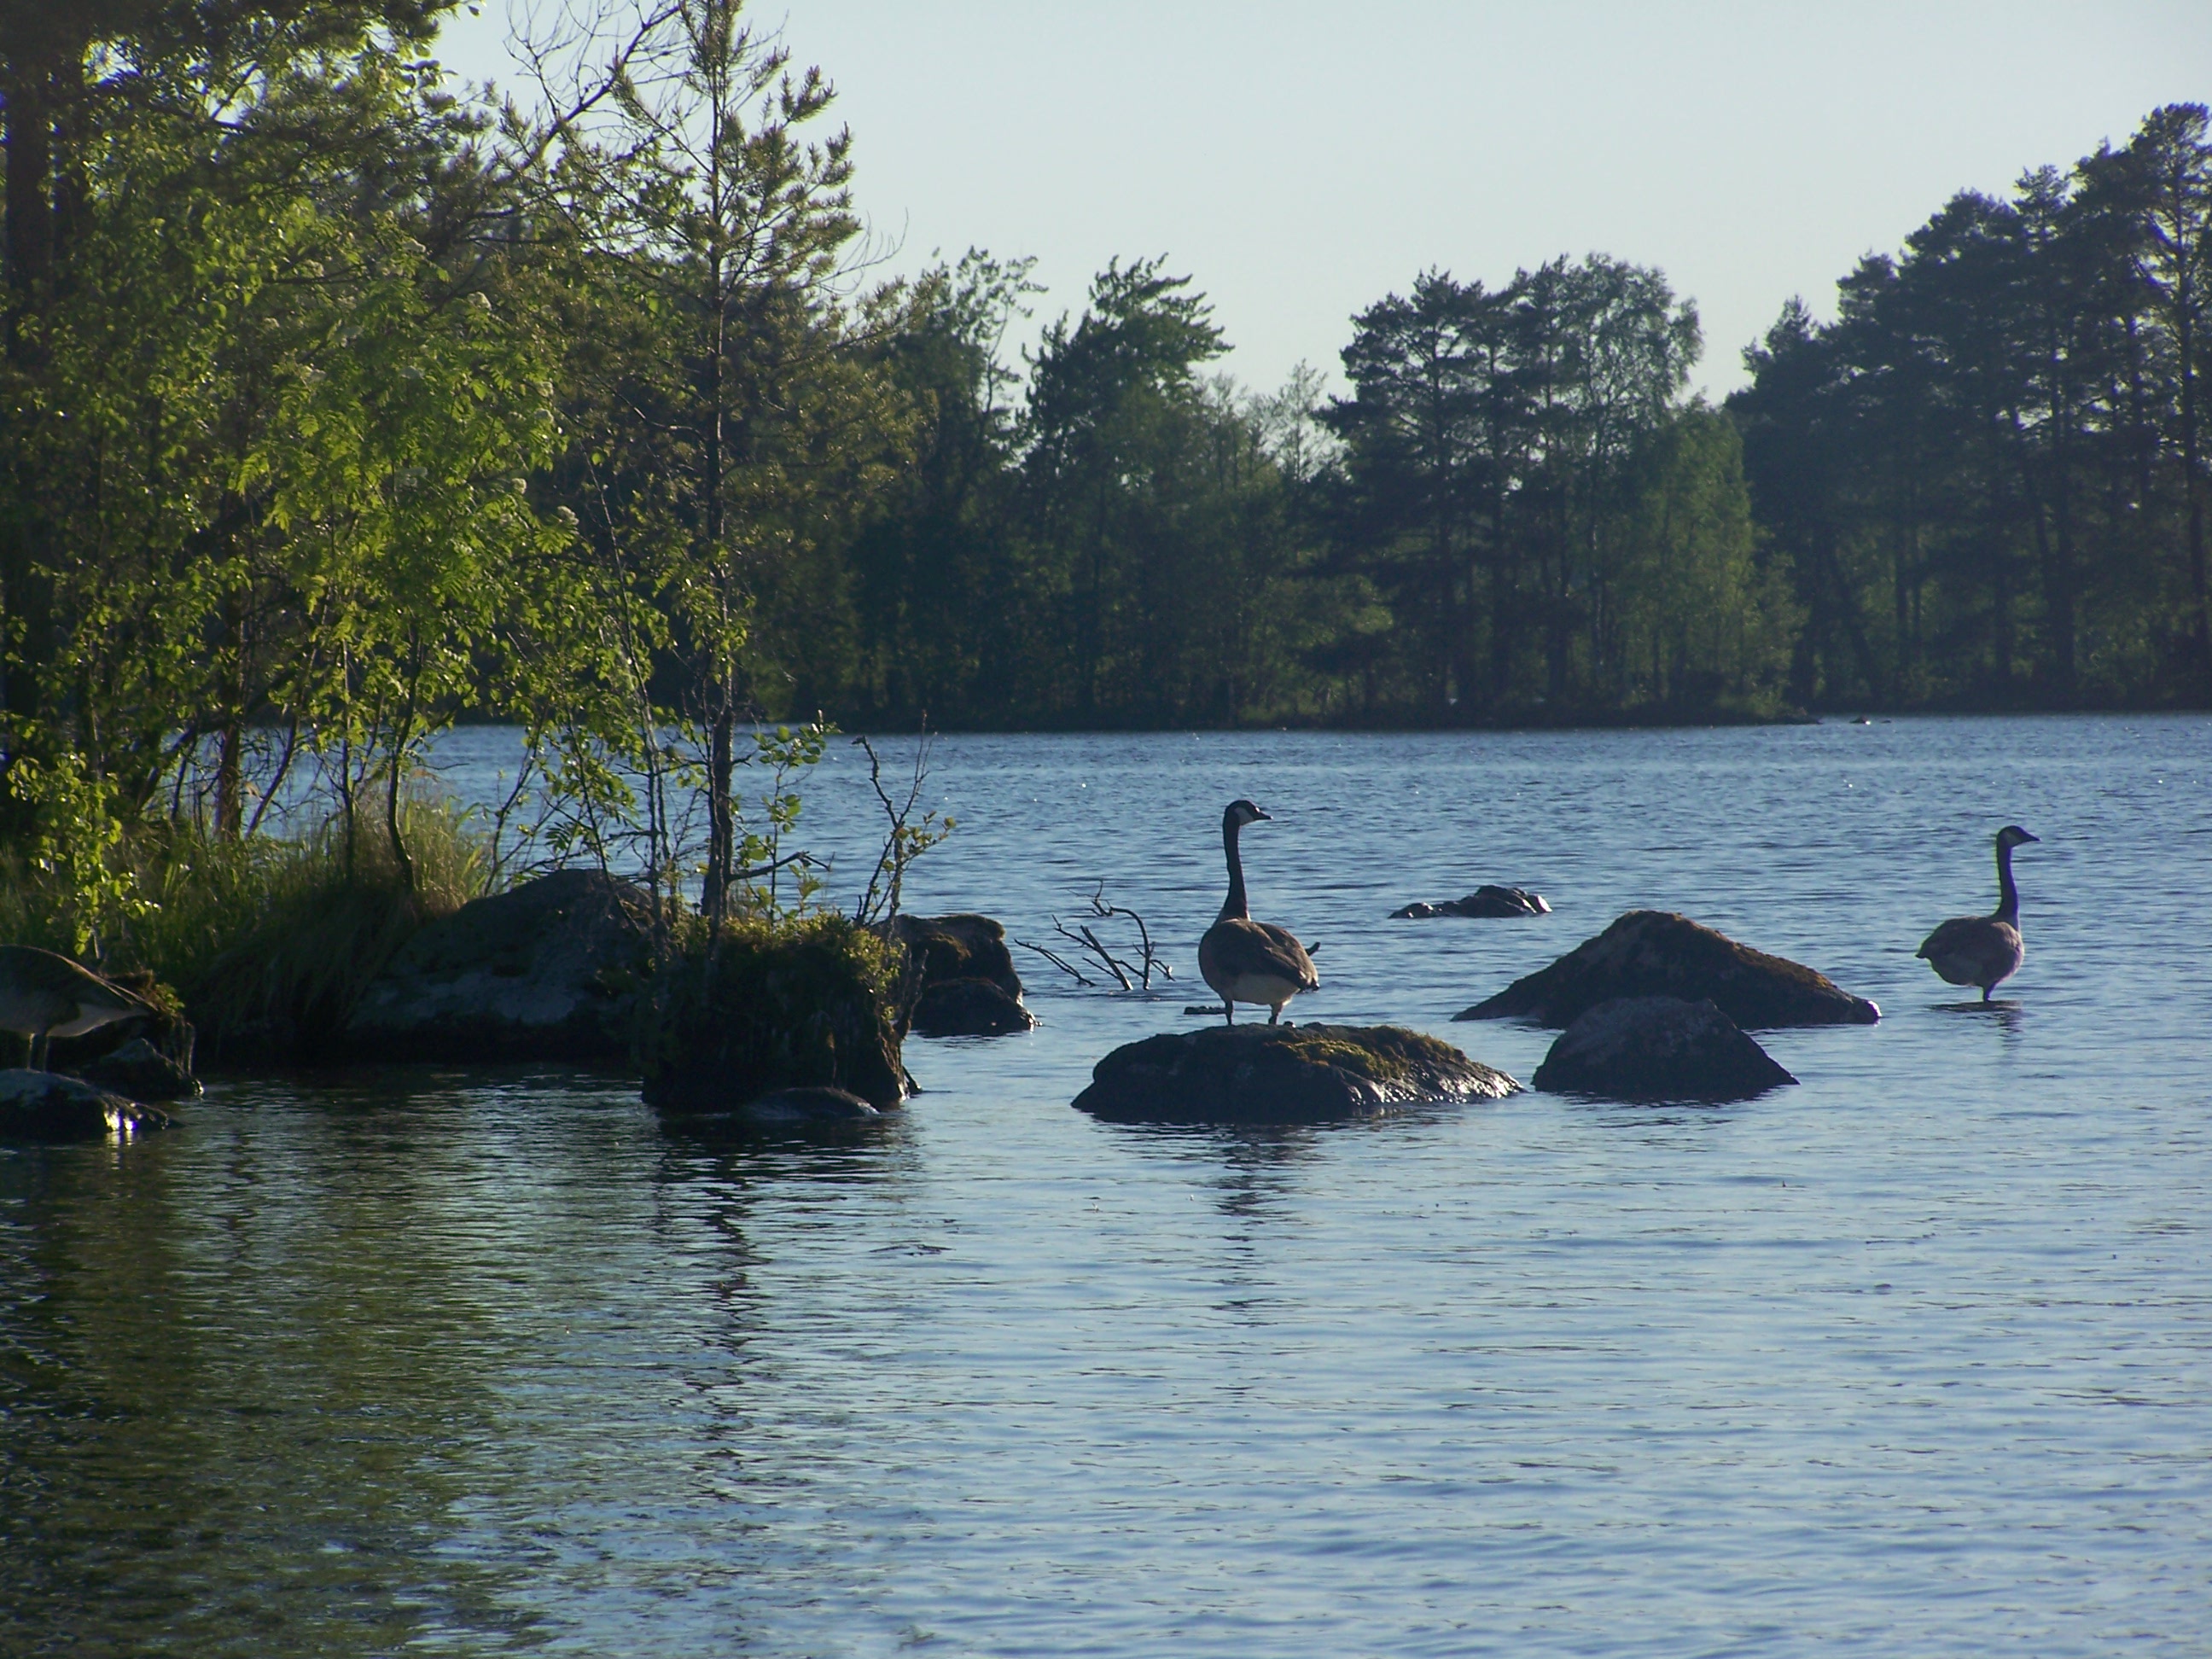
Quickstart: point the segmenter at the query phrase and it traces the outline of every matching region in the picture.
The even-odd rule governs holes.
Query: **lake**
[[[2212,720],[2192,716],[1906,721],[1656,733],[950,737],[936,748],[926,795],[961,825],[909,878],[910,910],[982,909],[1038,945],[1094,890],[1146,916],[1178,977],[1149,995],[1086,987],[1018,951],[1042,1028],[1023,1037],[908,1042],[921,1093],[887,1133],[852,1144],[748,1145],[659,1124],[619,1077],[415,1068],[216,1082],[174,1133],[126,1146],[0,1152],[0,1647],[10,1655],[1684,1655],[2203,1654],[2212,1621]],[[1195,939],[1220,902],[1219,811],[1246,794],[1275,816],[1243,836],[1255,913],[1318,942],[1322,987],[1292,1018],[1412,1024],[1527,1080],[1553,1034],[1449,1016],[1642,905],[1679,909],[1876,1000],[1882,1023],[1767,1036],[1802,1085],[1728,1108],[1628,1107],[1538,1093],[1334,1128],[1234,1133],[1101,1126],[1067,1106],[1109,1048],[1196,1021]],[[2016,820],[2043,838],[2018,855],[2027,961],[1992,1010],[1968,1006],[1912,955],[1935,921],[1995,903],[1990,836]],[[809,793],[810,842],[837,855],[829,895],[849,904],[872,846],[865,774],[840,743]],[[1544,891],[1557,914],[1528,921],[1389,922],[1389,910],[1491,881]],[[512,734],[463,732],[442,752],[457,787],[488,789]]]

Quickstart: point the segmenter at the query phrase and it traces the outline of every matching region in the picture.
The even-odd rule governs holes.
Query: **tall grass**
[[[399,822],[415,872],[410,887],[380,823],[336,815],[297,837],[219,838],[190,820],[146,826],[130,836],[122,850],[150,908],[118,921],[98,939],[94,966],[110,975],[148,974],[173,992],[200,1030],[201,1052],[211,1059],[313,1059],[333,1048],[351,1006],[365,986],[424,921],[451,912],[489,889],[489,842],[453,802],[416,797],[403,800]],[[0,938],[71,953],[71,927],[50,879],[19,863],[0,866]]]

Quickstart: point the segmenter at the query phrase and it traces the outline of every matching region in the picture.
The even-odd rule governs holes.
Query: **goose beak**
[[[1255,819],[1259,821],[1272,821],[1272,816],[1262,810],[1259,809],[1255,806],[1254,811]]]

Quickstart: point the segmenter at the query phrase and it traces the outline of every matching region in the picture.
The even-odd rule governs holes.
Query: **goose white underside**
[[[1208,982],[1228,1001],[1275,1008],[1281,1007],[1304,988],[1287,977],[1252,975],[1245,975]]]

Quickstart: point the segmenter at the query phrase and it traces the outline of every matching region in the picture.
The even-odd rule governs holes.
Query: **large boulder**
[[[1425,919],[1444,916],[1488,919],[1550,915],[1552,908],[1541,895],[1521,888],[1485,884],[1459,899],[1438,902],[1414,902],[1391,914],[1391,919]]]
[[[1583,1012],[1557,1039],[1534,1078],[1540,1090],[1589,1094],[1620,1100],[1739,1100],[1796,1080],[1708,999],[1692,1002],[1676,998],[1645,997],[1610,1000]]]
[[[992,918],[969,913],[930,918],[900,915],[884,923],[881,931],[904,946],[915,984],[909,988],[915,999],[908,1018],[909,1030],[923,1036],[985,1036],[1026,1031],[1037,1023],[1023,1004],[1023,985],[1011,957],[1002,925]]]
[[[171,1126],[172,1119],[156,1109],[137,1103],[77,1079],[48,1072],[17,1068],[0,1071],[0,1141],[59,1142],[123,1138]]]
[[[1519,1083],[1437,1040],[1395,1026],[1267,1025],[1254,1024],[1156,1036],[1115,1049],[1096,1065],[1092,1083],[1073,1101],[1076,1107],[1109,1121],[1183,1123],[1275,1123],[1323,1121],[1382,1115],[1416,1103],[1498,1098],[1519,1091]]]
[[[911,1085],[902,1062],[896,1001],[902,964],[898,954],[880,935],[834,912],[792,921],[743,921],[714,930],[696,926],[655,978],[641,1024],[637,1054],[646,1102],[672,1114],[718,1115],[738,1112],[778,1091],[842,1091],[879,1111],[898,1107]]]
[[[556,872],[471,902],[419,930],[364,989],[346,1024],[347,1044],[355,1053],[379,1059],[470,1062],[519,1060],[614,1062],[628,1054],[635,999],[650,972],[650,900],[640,888],[599,872],[573,869]]]
[[[1460,1020],[1516,1017],[1545,1026],[1565,1027],[1599,1003],[1622,998],[1668,997],[1691,1000],[1709,1000],[1741,1028],[1876,1023],[1881,1012],[1872,1001],[1852,995],[1810,968],[1747,947],[1677,913],[1632,911],[1557,961],[1454,1017]]]

